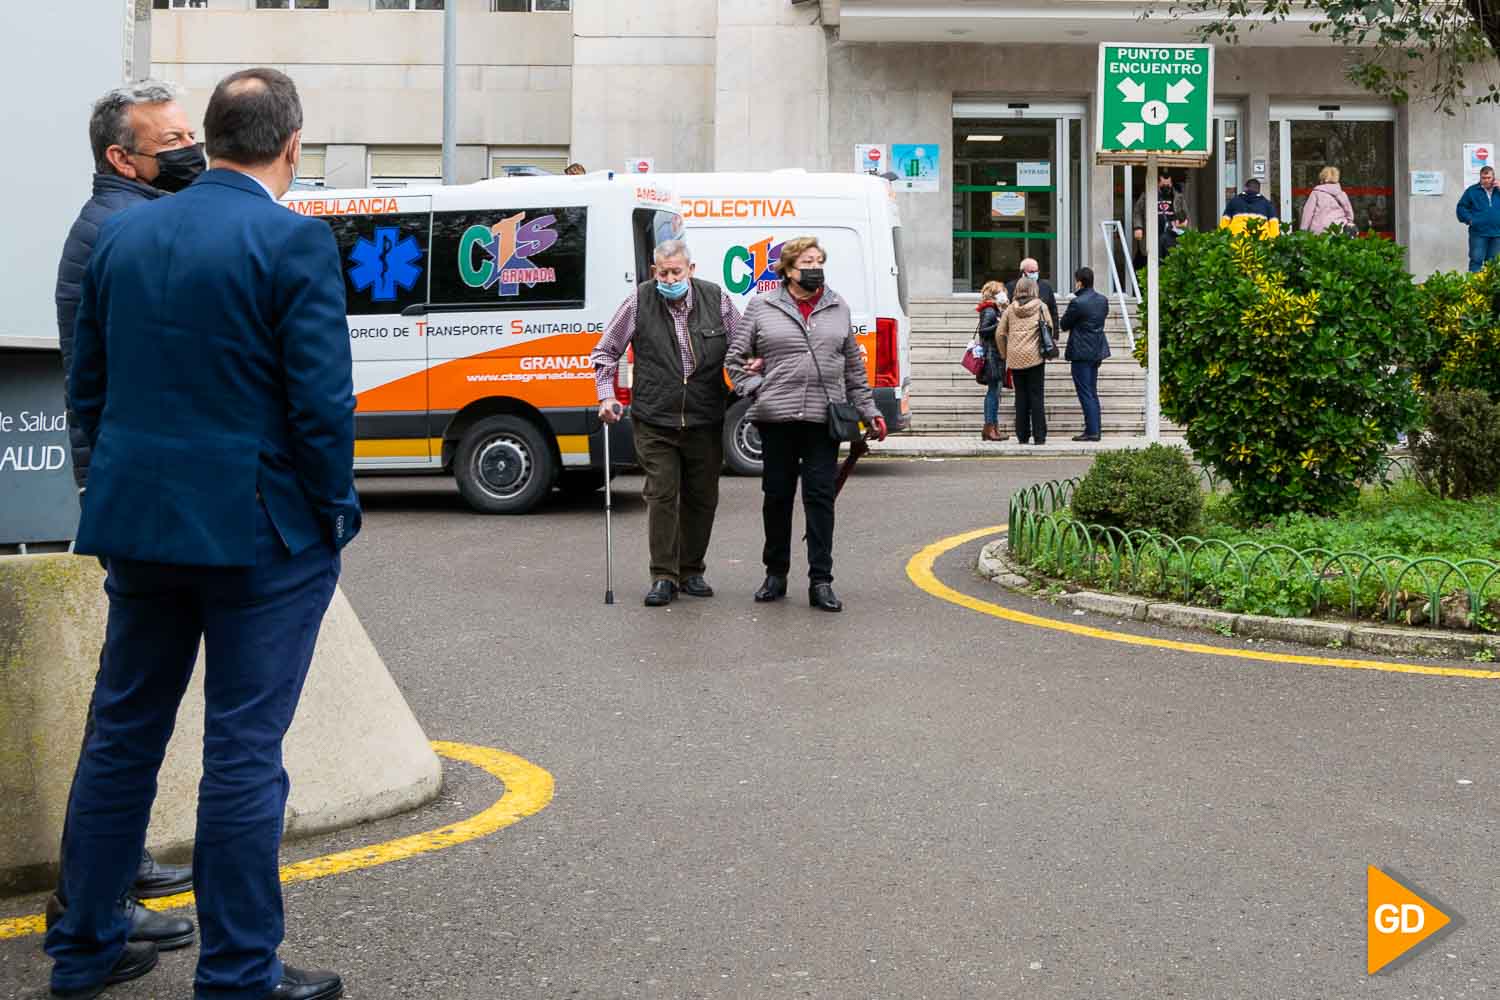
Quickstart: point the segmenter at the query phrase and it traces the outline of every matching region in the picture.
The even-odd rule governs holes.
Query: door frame
[[[1395,123],[1399,131],[1399,119],[1396,107],[1388,104],[1333,102],[1285,102],[1271,104],[1267,121],[1277,125],[1279,142],[1279,161],[1276,165],[1277,178],[1278,208],[1283,225],[1292,225],[1291,156],[1291,124],[1295,121],[1354,121]],[[1393,160],[1392,169],[1394,178],[1396,165]],[[1401,190],[1398,183],[1394,189]]]
[[[1069,101],[994,98],[990,99],[955,99],[952,108],[952,120],[970,119],[1052,120],[1054,124],[1053,160],[1054,194],[1053,210],[1056,228],[1054,248],[1054,284],[1071,289],[1073,271],[1079,264],[1086,263],[1090,237],[1090,180],[1093,156],[1090,106],[1087,97]],[[1078,191],[1072,191],[1069,121],[1080,121],[1080,173]],[[1079,222],[1076,247],[1069,208],[1077,199]]]

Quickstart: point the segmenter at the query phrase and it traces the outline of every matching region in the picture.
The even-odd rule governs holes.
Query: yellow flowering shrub
[[[1415,421],[1414,371],[1427,340],[1416,288],[1404,267],[1402,248],[1388,241],[1331,234],[1295,233],[1277,236],[1252,219],[1247,226],[1186,234],[1161,264],[1161,393],[1164,414],[1183,427],[1196,457],[1233,485],[1241,508],[1253,516],[1274,516],[1295,511],[1330,512],[1356,495],[1359,481],[1376,476],[1387,446]],[[1144,366],[1144,337],[1136,353]]]

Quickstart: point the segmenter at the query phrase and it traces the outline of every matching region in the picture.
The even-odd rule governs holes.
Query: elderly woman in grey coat
[[[763,459],[763,505],[765,581],[753,596],[757,602],[772,602],[787,595],[794,503],[800,478],[807,531],[810,606],[826,611],[839,612],[843,606],[833,591],[832,557],[835,487],[839,443],[828,433],[827,414],[829,402],[853,404],[873,438],[883,439],[887,429],[868,388],[864,360],[853,332],[849,304],[823,282],[826,254],[815,237],[801,237],[785,242],[776,269],[783,281],[776,289],[753,298],[731,339],[725,366],[738,392],[755,397],[749,415],[761,434]]]

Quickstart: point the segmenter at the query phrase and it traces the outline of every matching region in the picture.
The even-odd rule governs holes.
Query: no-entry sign
[[[1213,47],[1209,45],[1152,45],[1104,43],[1100,45],[1096,99],[1096,148],[1101,158],[1113,162],[1144,162],[1147,155],[1156,154],[1162,163],[1205,163],[1212,151]]]

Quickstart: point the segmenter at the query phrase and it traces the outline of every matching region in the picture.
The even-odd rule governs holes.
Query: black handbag
[[[862,440],[864,436],[860,429],[860,416],[857,409],[849,402],[833,402],[826,383],[822,378],[820,367],[811,343],[810,335],[804,326],[803,331],[807,348],[824,391],[827,402],[826,422],[829,435],[833,440],[853,444]]]
[[[1038,316],[1038,333],[1041,357],[1045,360],[1055,360],[1059,355],[1059,351],[1051,325],[1048,321],[1048,309],[1043,303]]]

